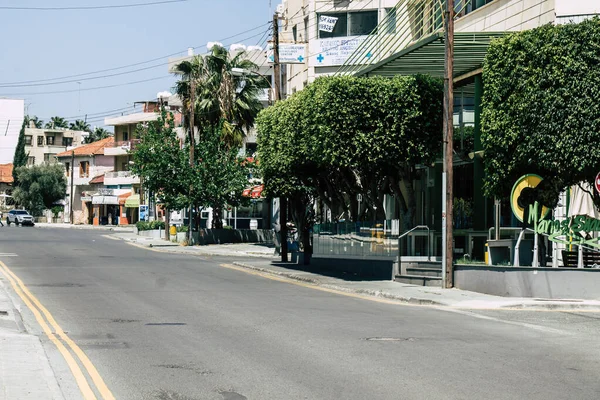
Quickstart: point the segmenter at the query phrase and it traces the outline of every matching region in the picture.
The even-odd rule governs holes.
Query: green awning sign
[[[139,194],[135,194],[128,197],[125,202],[125,207],[128,208],[138,208],[140,205],[140,198]]]

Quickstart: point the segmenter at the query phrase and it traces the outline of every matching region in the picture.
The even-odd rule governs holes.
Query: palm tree
[[[33,122],[34,126],[34,127],[39,129],[43,128],[43,121],[41,120],[36,116],[32,116],[26,115],[24,119],[25,125],[25,127],[30,127],[30,123]]]
[[[189,116],[190,104],[190,91],[192,84],[195,88],[194,111],[194,120],[197,127],[201,128],[215,127],[222,123],[222,139],[230,147],[240,147],[244,137],[252,126],[259,111],[263,108],[258,98],[259,90],[266,85],[264,77],[251,73],[245,76],[237,76],[232,73],[233,68],[254,72],[258,70],[258,66],[247,58],[246,52],[239,52],[232,57],[228,50],[221,46],[215,45],[207,55],[194,57],[188,61],[184,61],[175,67],[175,73],[181,76],[181,80],[176,83],[175,90],[183,101],[184,109],[189,111],[186,120]]]
[[[49,129],[57,129],[61,128],[65,129],[69,128],[69,124],[67,120],[61,117],[57,116],[51,118],[49,122],[46,123],[45,127]]]
[[[104,139],[109,137],[112,136],[111,132],[110,132],[105,129],[100,127],[96,127],[93,132],[89,132],[91,133],[86,137],[84,143],[90,143]]]
[[[89,124],[82,120],[76,120],[75,122],[70,124],[69,129],[71,130],[80,131],[91,132],[91,128]]]

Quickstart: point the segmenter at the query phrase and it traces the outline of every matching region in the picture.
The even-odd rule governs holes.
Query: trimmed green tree
[[[18,185],[13,192],[13,196],[16,203],[30,212],[33,216],[41,216],[45,209],[52,209],[57,201],[64,200],[67,189],[67,180],[64,173],[64,167],[60,164],[44,164],[46,165],[27,166],[23,166],[16,168]]]
[[[66,129],[70,126],[69,125],[68,121],[62,117],[56,116],[51,118],[49,122],[46,123],[45,128],[52,129]]]
[[[140,142],[134,148],[131,153],[133,160],[131,171],[142,179],[144,188],[157,195],[160,202],[164,205],[166,218],[166,226],[169,227],[169,211],[184,208],[189,202],[188,195],[190,184],[190,172],[188,152],[181,144],[174,127],[174,119],[172,113],[167,113],[163,106],[158,121],[138,126],[137,131]],[[169,232],[166,228],[166,239],[169,240]]]
[[[13,159],[13,186],[18,186],[18,177],[17,170],[19,167],[26,166],[28,159],[28,155],[25,151],[25,129],[28,125],[29,119],[27,116],[23,122],[19,135],[18,140]]]
[[[600,170],[600,153],[594,148],[600,141],[600,54],[600,19],[594,18],[578,24],[547,25],[531,30],[512,34],[491,43],[485,60],[483,70],[484,91],[482,117],[482,140],[486,175],[484,187],[487,195],[503,198],[509,196],[512,186],[518,177],[527,173],[535,173],[544,178],[544,189],[541,194],[545,204],[550,205],[556,204],[559,193],[565,188],[585,181],[593,186],[595,176]],[[595,204],[600,207],[600,196],[592,190]]]

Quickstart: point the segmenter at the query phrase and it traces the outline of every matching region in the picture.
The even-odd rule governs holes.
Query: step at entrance
[[[435,286],[440,287],[442,284],[442,267],[441,262],[427,261],[418,262],[412,261],[410,262],[406,262],[401,265],[401,273],[395,277],[395,281],[414,285],[425,286]]]

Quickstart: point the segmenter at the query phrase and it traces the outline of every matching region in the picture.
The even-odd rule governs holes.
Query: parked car
[[[14,223],[21,226],[26,225],[34,226],[34,218],[25,210],[12,210],[7,213],[6,221],[8,226],[12,223]]]

